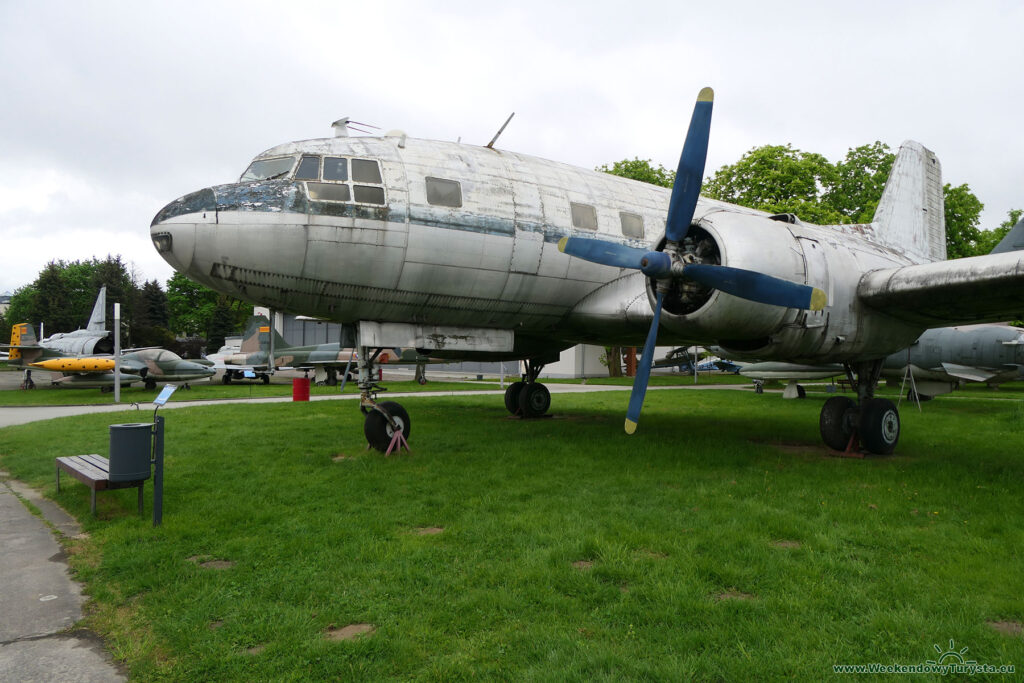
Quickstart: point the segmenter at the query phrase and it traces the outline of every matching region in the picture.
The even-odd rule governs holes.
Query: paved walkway
[[[101,640],[88,632],[72,628],[82,617],[83,598],[79,585],[69,576],[64,553],[54,534],[44,521],[32,514],[19,497],[28,500],[42,511],[60,533],[71,536],[80,533],[77,523],[57,506],[16,481],[4,481],[0,486],[0,580],[0,681],[64,682],[68,681],[89,682],[125,681],[125,676],[112,662]],[[6,479],[6,473],[0,472],[0,480]]]

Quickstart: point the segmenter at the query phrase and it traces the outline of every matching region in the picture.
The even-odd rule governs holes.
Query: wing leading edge
[[[862,277],[857,290],[858,297],[865,305],[904,320],[932,327],[999,321],[1024,317],[1024,255],[1020,251],[996,254],[872,271]]]

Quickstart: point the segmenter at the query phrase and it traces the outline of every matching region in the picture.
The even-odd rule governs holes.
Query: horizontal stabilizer
[[[861,301],[872,308],[929,327],[938,327],[1024,318],[1024,298],[1020,294],[1024,289],[1024,253],[1017,251],[873,271],[866,274],[858,285],[857,294]]]

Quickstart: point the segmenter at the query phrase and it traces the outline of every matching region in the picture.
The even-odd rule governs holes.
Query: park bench
[[[91,511],[95,516],[96,510],[96,491],[111,490],[134,487],[138,487],[138,506],[139,514],[143,513],[143,488],[146,478],[128,481],[111,481],[109,473],[109,462],[108,458],[95,454],[84,455],[61,457],[56,458],[56,469],[57,489],[60,493],[60,474],[62,469],[78,480],[90,487],[91,491]]]

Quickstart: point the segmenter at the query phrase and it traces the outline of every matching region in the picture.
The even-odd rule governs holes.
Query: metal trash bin
[[[109,478],[110,482],[143,480],[149,478],[151,473],[152,437],[153,423],[110,424],[109,463]]]

